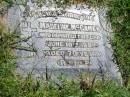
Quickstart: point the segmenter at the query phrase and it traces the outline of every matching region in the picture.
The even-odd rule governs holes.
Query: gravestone
[[[117,66],[112,56],[112,48],[109,40],[111,36],[112,31],[109,23],[106,18],[106,12],[105,8],[103,9],[97,8],[90,8],[89,6],[81,4],[75,5],[70,6],[65,8],[57,8],[53,6],[43,5],[42,7],[38,7],[36,3],[32,2],[28,2],[26,7],[21,5],[13,7],[9,10],[8,19],[10,25],[12,30],[17,26],[15,25],[20,25],[18,34],[20,35],[23,40],[23,42],[19,44],[19,47],[17,47],[17,57],[18,55],[17,63],[18,71],[21,73],[26,75],[31,71],[34,76],[39,77],[44,76],[47,71],[53,76],[59,76],[60,74],[64,74],[68,76],[73,77],[79,76],[83,72],[88,72],[100,73],[101,70],[105,73],[108,72],[109,77],[119,79],[121,79],[120,72],[119,74]]]

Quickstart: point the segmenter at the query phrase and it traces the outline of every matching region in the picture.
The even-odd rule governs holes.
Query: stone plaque
[[[112,50],[111,46],[108,41],[111,30],[110,25],[107,21],[105,17],[105,13],[106,11],[98,9],[92,8],[90,8],[85,5],[73,5],[64,9],[62,8],[56,8],[51,6],[47,6],[39,7],[34,3],[28,2],[28,4],[26,7],[20,6],[20,15],[18,19],[20,22],[20,32],[21,38],[26,39],[20,45],[22,48],[16,51],[19,58],[18,61],[18,70],[21,72],[25,73],[34,72],[32,73],[38,76],[44,75],[46,68],[51,71],[55,71],[52,73],[55,75],[62,73],[69,75],[78,75],[79,73],[88,71],[95,72],[100,71],[101,68],[103,72],[109,71],[111,77],[115,78],[115,76],[119,78],[120,74],[118,73],[118,69],[115,64],[112,57]]]

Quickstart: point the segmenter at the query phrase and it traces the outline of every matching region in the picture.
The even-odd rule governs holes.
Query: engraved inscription
[[[70,11],[56,10],[51,10],[36,9],[30,8],[30,10],[26,16],[26,19],[24,16],[21,20],[21,27],[22,35],[24,36],[28,35],[32,36],[32,42],[34,42],[30,44],[39,52],[36,55],[38,54],[38,59],[44,60],[44,58],[48,58],[48,64],[66,67],[71,66],[71,67],[86,66],[90,66],[90,61],[95,62],[95,60],[99,58],[102,59],[104,58],[104,53],[101,30],[100,26],[97,21],[98,15],[98,13],[94,12],[77,12],[77,10],[74,12]],[[41,58],[39,58],[40,55]]]
[[[73,66],[74,68],[74,66],[85,65],[89,65],[89,60],[73,60],[67,59],[65,60],[61,59],[57,61],[57,64],[60,66],[67,66],[65,65],[69,66]]]
[[[89,25],[75,24],[62,23],[58,23],[46,22],[39,22],[38,25],[39,23],[39,28],[44,30],[48,29],[49,30],[59,30],[72,31],[79,31],[92,32],[98,32],[99,31],[99,27],[96,25]]]
[[[95,15],[87,14],[83,14],[85,13],[80,14],[69,12],[61,10],[49,10],[45,11],[30,11],[29,13],[29,17],[33,17],[37,18],[35,17],[40,18],[53,17],[59,17],[66,18],[70,18],[79,20],[84,21],[86,20],[93,21],[95,20]]]
[[[49,56],[60,56],[73,57],[89,57],[87,56],[94,57],[100,57],[101,56],[101,52],[97,51],[81,51],[67,50],[56,50],[58,51],[54,50],[43,50],[44,55]]]
[[[46,41],[45,44],[46,46],[51,47],[62,47],[75,48],[92,48],[100,46],[97,44],[99,43],[93,42],[74,42],[60,41]]]
[[[72,34],[64,33],[60,33],[52,32],[54,33],[46,32],[39,32],[37,38],[55,38],[68,39],[74,39],[78,38],[76,39],[90,40],[100,40],[101,38],[101,36],[100,35],[88,34]]]

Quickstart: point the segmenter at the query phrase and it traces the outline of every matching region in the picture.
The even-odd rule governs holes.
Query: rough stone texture
[[[109,23],[106,18],[106,9],[99,9],[89,8],[85,5],[73,5],[65,9],[60,9],[50,6],[44,6],[40,8],[34,3],[29,2],[26,7],[20,6],[13,7],[9,10],[8,19],[10,28],[13,32],[20,23],[20,30],[19,34],[25,38],[30,37],[27,42],[22,43],[19,45],[26,47],[26,50],[17,50],[17,56],[19,57],[18,62],[18,71],[25,75],[31,71],[34,76],[39,77],[44,76],[48,69],[48,73],[54,77],[59,75],[64,74],[70,77],[79,77],[80,73],[85,72],[93,72],[98,74],[102,76],[102,71],[109,77],[113,79],[117,79],[121,80],[121,76],[115,63],[112,56],[112,48],[109,41],[111,34],[111,28]]]

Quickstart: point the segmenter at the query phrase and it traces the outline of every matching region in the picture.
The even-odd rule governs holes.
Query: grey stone
[[[100,72],[101,73],[107,73],[109,77],[113,79],[117,79],[121,81],[121,75],[115,61],[114,61],[112,56],[113,52],[110,42],[111,34],[112,32],[110,22],[107,21],[106,16],[106,9],[101,9],[89,8],[85,5],[73,5],[64,9],[56,8],[53,6],[48,7],[44,6],[43,7],[39,7],[34,3],[29,2],[26,7],[20,6],[17,10],[17,7],[13,7],[13,8],[9,10],[9,22],[12,26],[9,28],[14,29],[19,22],[20,24],[20,30],[19,34],[20,34],[22,38],[26,38],[31,37],[25,42],[19,44],[27,48],[22,50],[17,50],[17,55],[19,58],[17,61],[18,67],[18,71],[26,75],[27,73],[32,72],[34,75],[39,77],[45,75],[47,67],[49,73],[54,72],[50,75],[55,76],[62,74],[64,74],[71,77],[78,76],[83,72],[87,72],[90,71],[96,73],[101,76]],[[16,12],[15,14],[12,12]]]

